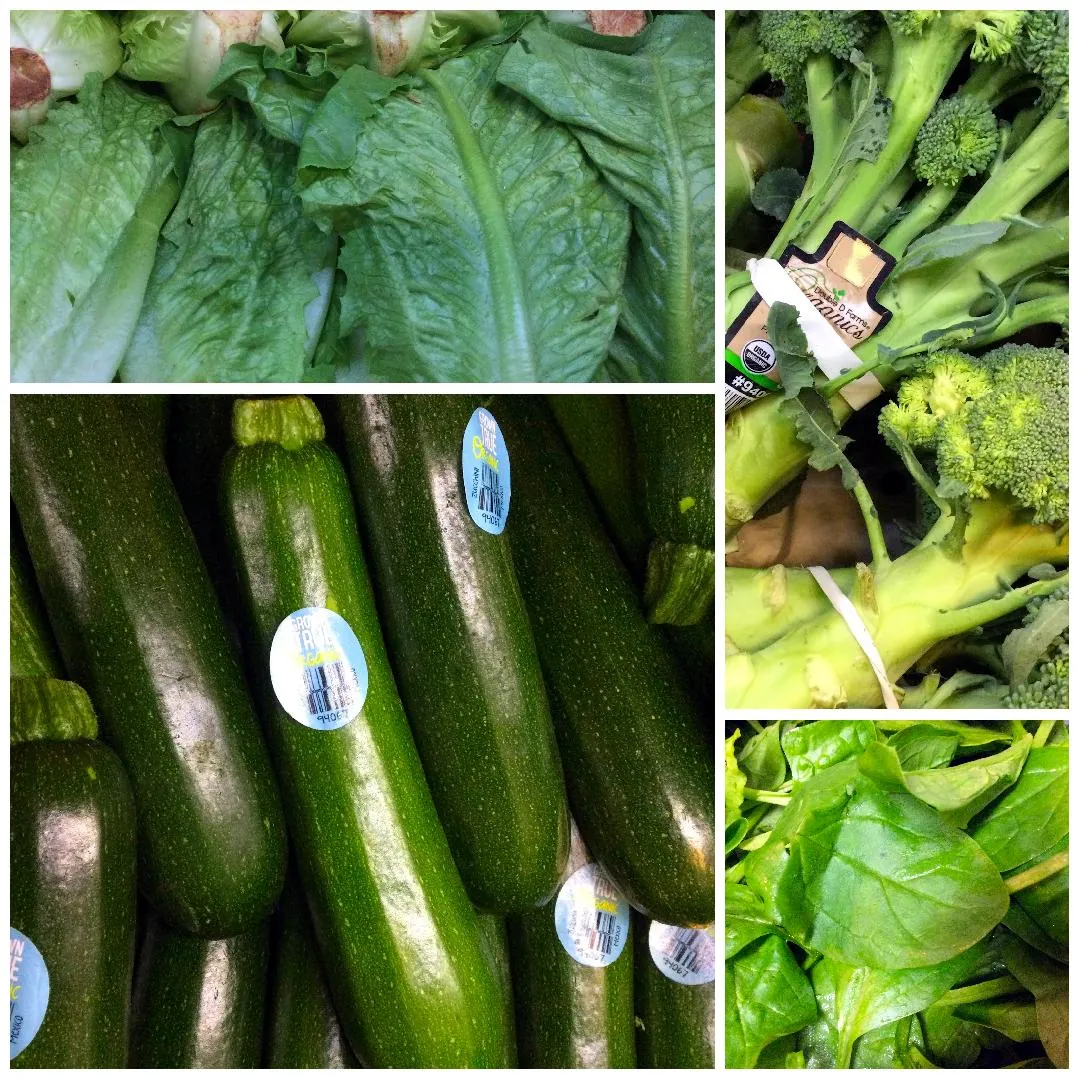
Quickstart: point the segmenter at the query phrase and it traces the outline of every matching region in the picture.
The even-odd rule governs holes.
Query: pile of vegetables
[[[15,381],[711,381],[714,374],[714,21],[702,12],[262,12],[258,11],[11,12],[12,372]]]
[[[714,767],[711,567],[713,453],[699,450],[713,427],[713,395],[605,396],[476,398],[454,395],[352,395],[334,399],[50,395],[15,395],[12,408],[11,687],[12,1065],[45,1068],[713,1067]],[[664,428],[698,434],[681,449],[660,439]]]
[[[728,1068],[1068,1068],[1068,730],[1065,721],[823,721],[729,722],[726,746],[725,839],[726,1063]]]
[[[1068,12],[1061,11],[822,12],[804,10],[735,14],[727,19],[727,233],[728,413],[725,451],[727,706],[758,708],[871,706],[1057,709],[1068,705]],[[842,342],[844,290],[822,303],[813,269],[788,276],[801,288],[770,297],[764,341],[751,347],[775,360],[775,372],[752,389],[750,403],[731,400],[732,388],[757,378],[730,346],[763,281],[795,250],[813,255],[840,222],[882,260],[876,299],[888,319]],[[865,533],[857,543],[838,542],[837,512],[845,522],[861,516]],[[821,495],[843,486],[851,496],[823,499]],[[807,482],[806,469],[829,473]]]

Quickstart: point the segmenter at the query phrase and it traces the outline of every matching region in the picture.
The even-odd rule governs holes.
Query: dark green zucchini
[[[699,622],[708,614],[715,592],[715,404],[713,394],[633,394],[628,397],[646,516],[656,538],[649,553],[645,598],[651,621],[687,625]]]
[[[297,1068],[311,1069],[356,1068],[358,1063],[348,1044],[333,1005],[322,964],[318,954],[308,912],[298,884],[291,878],[286,884],[277,921],[270,1008],[268,1016],[265,1067],[274,1069]]]
[[[104,744],[87,738],[65,740],[67,732],[86,728],[89,705],[81,689],[69,683],[45,681],[35,689],[13,696],[12,726],[33,727],[37,737],[11,747],[10,872],[11,927],[26,935],[40,951],[49,975],[49,999],[43,1022],[35,1037],[12,1062],[12,1066],[36,1068],[122,1068],[126,1062],[130,995],[135,941],[136,873],[135,809],[130,786],[119,759]],[[49,738],[44,715],[25,725],[18,717],[27,701],[52,719],[55,738]]]
[[[150,918],[140,951],[132,1007],[132,1036],[129,1066],[135,1068],[258,1068],[260,1061],[267,982],[269,940],[267,923],[232,938],[214,940],[192,937],[170,929],[157,918]]]
[[[507,525],[548,688],[573,813],[590,850],[636,907],[675,926],[705,924],[714,919],[714,771],[712,755],[679,671],[663,640],[641,613],[635,589],[601,525],[542,399],[515,398],[499,403],[514,477],[515,506]]]
[[[315,406],[305,398],[237,402],[234,418],[235,447],[223,469],[222,503],[233,560],[250,618],[253,664],[258,670],[265,726],[281,783],[295,856],[337,1010],[352,1048],[369,1067],[453,1067],[498,1065],[504,1059],[499,990],[483,952],[478,923],[450,854],[390,670],[357,532],[347,480],[338,459],[322,440],[323,426]],[[366,659],[369,687],[360,713],[342,726],[320,731],[292,718],[273,693],[268,662],[275,632],[292,613],[308,607],[335,611],[357,636]],[[325,669],[304,669],[312,680]]]
[[[505,1055],[500,1067],[517,1068],[516,1029],[511,967],[505,917],[500,915],[478,912],[477,916],[486,957],[495,973],[501,996]]]
[[[587,966],[571,957],[558,937],[555,924],[556,896],[537,911],[507,919],[515,1003],[519,1062],[524,1068],[634,1068],[635,1062],[633,983],[633,941],[628,939],[618,959],[604,967]],[[566,878],[590,860],[575,830],[572,854],[565,871]]]
[[[636,581],[643,582],[650,540],[641,501],[631,427],[624,396],[611,394],[548,394],[547,400],[557,423],[628,569]]]
[[[195,934],[226,936],[259,923],[269,914],[283,881],[285,853],[284,827],[269,761],[241,670],[229,645],[215,597],[164,466],[150,410],[120,409],[112,396],[21,395],[12,404],[13,494],[67,672],[87,689],[98,710],[104,736],[126,765],[138,809],[141,886],[154,906],[173,924]]]
[[[10,677],[35,677],[62,678],[63,672],[52,631],[49,626],[22,535],[12,509],[10,536]]]
[[[648,937],[650,920],[635,912],[635,1001],[638,1068],[715,1068],[715,981],[687,986],[668,977],[657,967],[650,953]]]
[[[498,913],[530,910],[549,897],[568,854],[568,816],[564,784],[541,672],[506,535],[486,533],[470,519],[462,478],[462,437],[478,402],[467,396],[361,395],[342,398],[340,409],[359,514],[372,559],[381,617],[402,696],[436,807],[470,898],[478,908]]]

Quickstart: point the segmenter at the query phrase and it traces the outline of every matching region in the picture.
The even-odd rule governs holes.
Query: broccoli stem
[[[880,242],[880,246],[890,254],[899,259],[914,240],[936,222],[947,210],[952,203],[958,191],[958,187],[938,184],[927,188],[919,195],[910,211],[892,228]]]

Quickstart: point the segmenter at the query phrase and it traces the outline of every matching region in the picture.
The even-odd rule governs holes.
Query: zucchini
[[[469,896],[478,908],[498,913],[531,910],[553,891],[568,854],[568,816],[564,784],[540,667],[505,534],[491,534],[471,521],[462,478],[462,439],[477,402],[466,396],[370,395],[344,398],[340,407],[354,490],[373,565],[380,611],[400,689],[435,804]],[[384,465],[393,454],[393,469]]]
[[[513,991],[506,923],[504,916],[488,913],[478,912],[477,916],[486,958],[493,969],[500,992],[502,1004],[502,1015],[505,1056],[499,1066],[509,1068],[517,1067],[516,1033]]]
[[[30,939],[43,958],[49,978],[48,1004],[40,1030],[11,1063],[18,1068],[122,1068],[126,1061],[130,995],[135,942],[136,866],[135,808],[128,780],[116,755],[103,744],[88,738],[66,739],[66,733],[80,730],[92,736],[91,711],[84,692],[74,684],[49,680],[32,687],[29,680],[17,680],[26,684],[12,700],[12,727],[33,728],[37,736],[10,748],[10,925]],[[32,723],[25,724],[20,714],[26,706],[39,711]],[[13,1024],[20,1004],[14,996],[11,1005]]]
[[[15,515],[12,510],[10,536],[10,677],[42,677],[58,679],[64,677],[52,632],[47,620],[29,558]]]
[[[173,924],[194,934],[226,936],[261,922],[270,912],[284,879],[284,826],[268,757],[240,668],[229,646],[218,605],[167,474],[149,410],[121,409],[111,396],[21,395],[12,404],[13,491],[21,522],[68,673],[85,687],[98,710],[106,742],[117,751],[131,780],[138,812],[141,886],[151,903]]]
[[[483,953],[478,923],[454,864],[427,786],[384,648],[344,470],[324,441],[322,419],[309,399],[238,401],[234,415],[235,446],[223,468],[222,502],[233,561],[250,618],[253,666],[258,668],[265,727],[280,778],[297,865],[337,1010],[352,1048],[370,1068],[496,1066],[504,1059],[498,987]],[[332,609],[361,643],[369,682],[365,699],[357,683],[334,683],[337,695],[350,694],[331,714],[334,727],[320,731],[294,719],[275,696],[268,659],[279,626],[285,642],[292,631],[289,616],[303,608]],[[347,668],[302,667],[311,680]]]
[[[643,617],[632,582],[605,534],[542,400],[517,399],[499,405],[514,475],[516,502],[507,527],[546,679],[573,813],[589,848],[635,906],[663,922],[678,925],[706,924],[714,919],[714,759],[678,669],[658,630]]]
[[[633,984],[633,943],[628,937],[617,960],[603,967],[588,966],[571,957],[558,936],[555,920],[557,894],[541,910],[507,919],[516,1016],[519,1063],[526,1068],[633,1068],[635,1064]],[[567,878],[590,861],[575,828],[573,832],[572,853],[563,878]]]
[[[213,940],[189,936],[165,926],[160,919],[150,918],[141,947],[132,1006],[133,1011],[130,1068],[255,1068],[259,1067],[265,1004],[269,944],[267,923],[232,938]]]
[[[638,1065],[642,1068],[715,1068],[715,981],[710,981],[696,985],[686,985],[672,979],[662,972],[653,959],[648,945],[650,920],[635,913],[635,1001]]]
[[[286,884],[279,910],[264,1067],[275,1069],[293,1068],[320,1069],[357,1067],[357,1062],[348,1044],[333,1005],[322,964],[317,952],[309,915],[298,884],[290,879]]]
[[[548,394],[547,400],[556,421],[589,489],[594,497],[611,536],[632,576],[640,583],[644,578],[650,539],[641,503],[631,427],[624,396],[611,394]]]
[[[701,621],[709,612],[715,593],[715,404],[713,394],[636,394],[628,396],[646,516],[656,538],[649,553],[645,598],[651,622],[690,625]]]

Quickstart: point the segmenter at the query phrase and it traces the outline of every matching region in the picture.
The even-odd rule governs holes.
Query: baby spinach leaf
[[[972,822],[970,834],[1003,874],[1029,861],[1062,839],[1068,833],[1068,751],[1066,746],[1056,745],[1032,748],[1017,784]]]
[[[765,935],[779,932],[779,928],[769,917],[762,903],[746,885],[728,884],[725,889],[725,954],[728,960],[752,942]]]
[[[888,744],[895,749],[902,768],[906,770],[932,769],[949,765],[959,745],[959,736],[954,732],[942,732],[927,724],[916,724],[892,735],[888,740]]]
[[[956,1006],[955,1015],[972,1023],[998,1031],[1014,1042],[1024,1042],[1037,1040],[1039,1035],[1034,1002],[1027,996],[1011,995],[1007,998]]]
[[[801,1030],[817,1016],[817,1006],[808,978],[796,962],[786,942],[774,935],[768,935],[726,963],[725,1028],[726,1060],[729,1068],[753,1068],[763,1048],[780,1037]]]
[[[935,1063],[943,1067],[964,1068],[971,1066],[979,1056],[982,1046],[976,1026],[967,1021],[957,1018],[952,1008],[942,1006],[928,1008],[921,1015],[921,1025],[925,1035],[928,1054]]]
[[[1040,1040],[1055,1065],[1060,1068],[1068,1068],[1068,968],[1051,960],[1012,935],[1007,935],[1002,947],[1002,955],[1009,970],[1035,998],[1035,1010]]]
[[[781,743],[794,779],[801,782],[835,764],[856,755],[876,740],[878,736],[873,720],[837,721],[824,720],[789,728],[782,734]]]
[[[730,738],[725,741],[725,823],[730,825],[740,817],[740,812],[743,796],[743,792],[746,786],[746,778],[739,768],[735,752],[735,740],[739,737],[739,732],[734,732]]]
[[[989,932],[1008,909],[1008,893],[992,863],[972,840],[920,800],[908,794],[885,791],[869,777],[857,776],[852,794],[832,792],[831,798],[805,813],[790,838],[788,859],[783,863],[774,897],[782,922],[801,945],[848,964],[893,970],[929,966],[958,955]],[[830,769],[816,779],[827,779]]]
[[[787,765],[781,746],[781,737],[782,725],[778,723],[768,726],[748,740],[739,755],[739,766],[745,774],[751,787],[762,790],[774,790],[784,783],[787,775]]]

